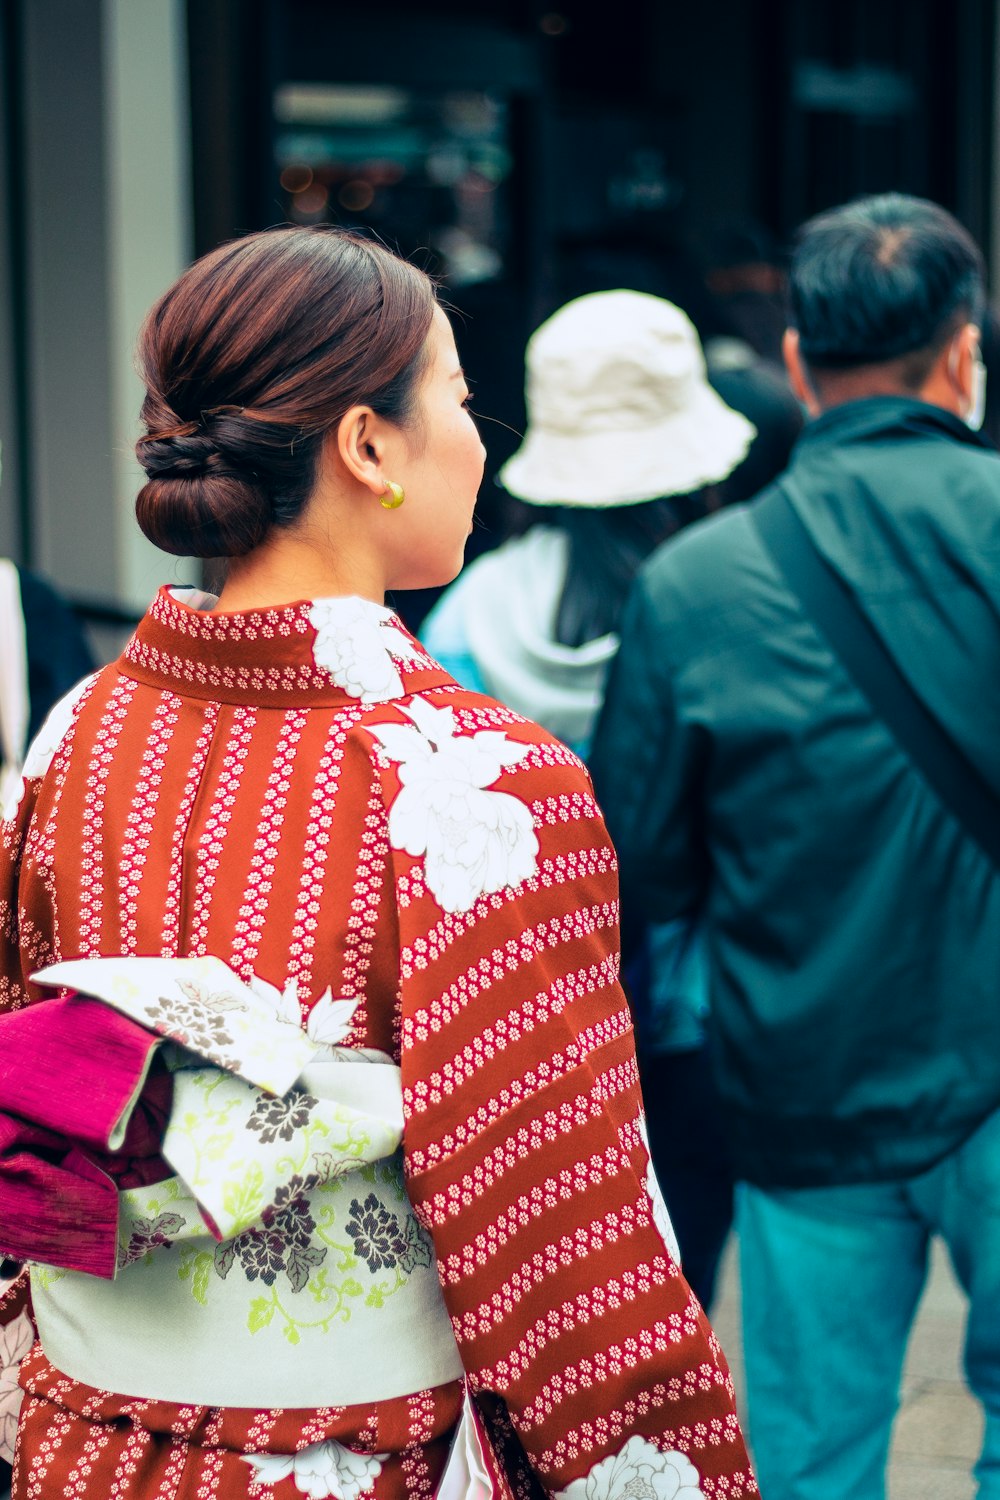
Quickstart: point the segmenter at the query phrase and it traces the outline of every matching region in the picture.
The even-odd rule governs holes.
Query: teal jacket
[[[789,591],[742,506],[714,517],[670,541],[645,566],[630,600],[590,765],[620,855],[624,898],[660,922],[700,912],[708,929],[712,1043],[739,1173],[758,1184],[799,1186],[882,1180],[918,1174],[954,1148],[1000,1103],[1000,873],[956,822],[866,703]],[[806,429],[792,457],[799,513],[817,545],[854,591],[909,682],[1000,796],[1000,455],[954,417],[922,402],[881,396],[831,410]]]

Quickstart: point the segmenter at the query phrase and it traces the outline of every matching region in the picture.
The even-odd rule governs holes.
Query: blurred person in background
[[[685,314],[665,300],[627,289],[590,294],[566,304],[536,331],[526,349],[528,428],[523,444],[500,472],[505,489],[538,515],[527,531],[470,565],[426,620],[422,638],[430,651],[466,686],[487,692],[541,723],[586,758],[611,661],[617,650],[619,617],[637,568],[663,540],[719,506],[719,488],[744,461],[755,435],[752,425],[725,405],[707,383],[698,337]],[[719,1255],[731,1222],[732,1183],[712,1098],[703,1047],[704,968],[697,936],[683,923],[636,934],[628,974],[649,1108],[647,1120],[652,1155],[681,1246],[685,1274],[705,1306],[711,1301]]]
[[[787,275],[778,246],[763,225],[750,220],[727,224],[714,236],[709,252],[705,284],[715,300],[718,312],[739,339],[745,342],[758,358],[770,364],[778,375],[783,374],[782,339],[786,325],[787,299]],[[706,354],[712,364],[711,351],[707,346]]]
[[[803,424],[803,409],[792,392],[780,356],[780,338],[785,325],[785,274],[777,251],[766,231],[754,225],[738,225],[717,237],[707,273],[695,255],[673,235],[652,236],[637,223],[626,232],[587,237],[572,243],[564,253],[558,281],[566,289],[557,306],[591,293],[626,287],[670,301],[690,319],[701,343],[709,383],[727,405],[747,418],[758,431],[744,460],[715,488],[718,507],[748,499],[784,469]],[[763,303],[759,318],[732,311],[744,307],[741,288],[750,307]]]
[[[749,500],[786,468],[804,424],[804,411],[787,382],[773,367],[760,360],[740,341],[716,340],[711,352],[706,349],[709,382],[726,404],[746,417],[756,429],[756,435],[744,460],[718,487],[719,508]]]
[[[941,1234],[970,1302],[964,1365],[987,1418],[977,1474],[981,1500],[1000,1497],[1000,699],[1000,459],[979,431],[984,409],[982,256],[964,229],[939,206],[891,194],[823,213],[803,228],[791,265],[791,322],[783,347],[793,388],[811,414],[787,474],[752,505],[732,508],[667,544],[645,564],[629,601],[592,758],[593,778],[622,862],[623,897],[653,921],[702,920],[708,943],[711,1049],[735,1166],[749,1416],[762,1490],[769,1500],[880,1500],[907,1336],[926,1275],[929,1238]]]
[[[95,667],[80,622],[48,582],[8,560],[0,557],[0,807],[5,802],[19,776],[26,750],[53,705],[80,679]]]
[[[282,228],[225,244],[189,268],[151,311],[139,343],[145,390],[138,515],[146,536],[172,554],[227,559],[221,596],[164,587],[120,658],[60,703],[32,750],[0,826],[0,1249],[28,1270],[0,1296],[0,1443],[17,1423],[14,1500],[199,1500],[207,1495],[393,1500],[549,1494],[564,1500],[609,1500],[640,1491],[693,1500],[756,1495],[724,1354],[679,1267],[676,1243],[649,1159],[630,1014],[619,976],[617,866],[583,765],[545,729],[453,681],[383,604],[387,589],[451,582],[461,568],[485,461],[451,329],[428,277],[369,238],[333,229]]]

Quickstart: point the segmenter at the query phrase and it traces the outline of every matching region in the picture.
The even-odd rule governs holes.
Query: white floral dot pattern
[[[515,886],[537,873],[539,846],[531,811],[525,803],[507,793],[488,789],[505,768],[519,764],[529,753],[529,747],[511,742],[504,732],[486,730],[468,735],[458,734],[453,709],[436,709],[418,696],[404,710],[414,725],[386,724],[368,726],[390,759],[398,763],[401,789],[390,807],[389,834],[391,845],[423,860],[427,888],[447,913],[468,911],[480,896]]]

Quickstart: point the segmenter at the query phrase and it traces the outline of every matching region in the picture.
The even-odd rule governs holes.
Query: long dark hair
[[[715,508],[715,490],[708,488],[683,496],[673,496],[631,505],[601,508],[565,507],[550,511],[546,518],[566,532],[569,544],[566,575],[555,618],[556,641],[568,647],[578,647],[616,630],[630,587],[642,563],[667,538]]]

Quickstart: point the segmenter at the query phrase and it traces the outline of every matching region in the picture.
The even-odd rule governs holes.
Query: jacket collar
[[[843,404],[828,409],[806,426],[796,445],[793,460],[823,448],[873,440],[897,440],[915,437],[956,441],[971,447],[994,451],[994,446],[986,436],[969,428],[960,418],[938,406],[912,398],[879,395]]]

